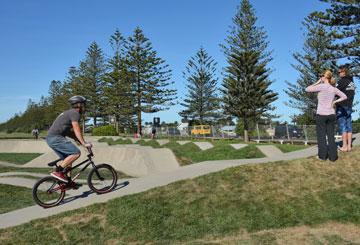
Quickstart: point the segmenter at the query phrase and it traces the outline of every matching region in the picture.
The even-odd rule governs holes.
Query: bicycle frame
[[[65,197],[67,190],[78,190],[81,185],[73,182],[90,166],[90,170],[86,170],[87,179],[81,182],[86,182],[92,192],[89,193],[105,194],[115,189],[118,179],[116,170],[110,165],[105,163],[97,164],[93,161],[93,154],[90,148],[88,149],[89,153],[85,159],[72,167],[60,170],[66,175],[69,175],[72,170],[74,178],[62,176],[64,180],[61,179],[56,176],[46,176],[36,182],[32,190],[32,195],[35,202],[40,206],[46,208],[53,207],[61,203]],[[61,159],[48,163],[48,167],[57,167],[55,171],[59,171],[60,165],[58,163]],[[80,189],[79,191],[71,194],[73,195],[84,190]],[[42,195],[44,190],[48,195]]]
[[[88,158],[83,161],[72,167],[67,169],[64,174],[66,174],[74,169],[75,169],[84,164],[86,164],[72,179],[71,177],[71,181],[72,181],[76,180],[85,169],[90,165],[94,168],[96,167],[94,162],[92,161],[92,157],[94,156],[92,151],[89,147],[88,149],[89,153],[87,156]],[[53,190],[53,186],[49,188],[48,193],[51,189],[51,191],[56,191],[60,189],[64,188],[64,186],[59,186],[58,188],[54,188]],[[96,174],[99,179],[102,180],[103,178],[99,175],[98,171],[95,171]]]
[[[72,181],[73,181],[78,178],[81,173],[90,165],[92,165],[94,169],[95,168],[95,164],[92,160],[90,154],[89,154],[87,159],[78,164],[73,167],[67,169],[65,173],[65,174],[72,171],[74,169],[75,169],[84,164],[87,163],[72,179]]]

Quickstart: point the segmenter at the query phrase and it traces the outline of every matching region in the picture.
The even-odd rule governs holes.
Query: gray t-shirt
[[[48,136],[55,136],[59,135],[64,136],[70,136],[71,134],[72,122],[79,122],[80,120],[80,113],[74,109],[70,109],[60,114],[53,123],[48,132]]]

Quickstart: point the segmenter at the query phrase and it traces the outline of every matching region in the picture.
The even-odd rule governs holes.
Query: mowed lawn
[[[12,163],[21,165],[26,163],[42,155],[41,153],[0,153],[0,161]]]
[[[35,137],[30,133],[22,133],[16,132],[18,133],[12,133],[0,132],[0,139],[35,139]],[[46,131],[41,131],[39,137],[44,137],[48,134],[47,133]]]
[[[36,205],[32,197],[32,189],[30,188],[16,186],[3,184],[0,184],[0,214],[9,212],[14,210],[19,209],[30,206]],[[55,197],[47,195],[45,192],[40,191],[44,196],[43,195],[43,200],[50,200]]]
[[[360,148],[356,148],[350,153],[340,155],[340,159],[335,163],[318,161],[315,157],[291,161],[241,166],[189,180],[180,181],[163,187],[156,188],[146,192],[115,199],[103,204],[98,204],[28,223],[17,227],[0,230],[0,244],[51,244],[55,243],[90,244],[174,244],[178,243],[199,244],[217,243],[260,244],[360,244]]]
[[[301,150],[305,149],[309,147],[308,145],[303,145],[287,144],[276,144],[275,146],[280,149],[283,153],[286,153],[294,151]]]
[[[0,214],[8,212],[28,206],[34,205],[34,202],[32,198],[32,190],[28,188],[15,186],[0,184]]]

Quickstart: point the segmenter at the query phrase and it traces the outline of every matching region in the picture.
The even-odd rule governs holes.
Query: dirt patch
[[[88,214],[79,214],[73,215],[69,217],[65,217],[59,222],[60,226],[64,225],[64,224],[68,225],[72,225],[81,223],[86,224],[90,222],[90,221],[94,219],[98,219],[100,221],[99,225],[103,228],[105,227],[106,223],[106,214],[95,214],[92,213]]]
[[[4,244],[4,243],[9,241],[11,240],[11,236],[12,232],[2,232],[0,236],[0,244]]]
[[[106,214],[104,213],[98,214],[90,213],[84,212],[86,213],[77,214],[73,214],[69,216],[58,219],[54,219],[54,221],[52,221],[50,225],[55,229],[57,230],[60,235],[62,239],[62,241],[69,241],[66,231],[64,228],[65,225],[74,225],[87,224],[91,222],[91,220],[95,219],[99,220],[99,225],[103,228],[107,227],[106,226]]]
[[[337,236],[343,240],[354,243],[360,243],[360,227],[353,224],[329,223],[315,227],[303,226],[285,229],[279,231],[275,231],[278,244],[294,244],[301,241],[308,242],[314,241],[318,241],[326,243],[327,241],[327,237],[332,236]]]
[[[330,222],[325,224],[313,227],[307,226],[301,226],[282,229],[277,229],[265,230],[253,233],[249,233],[243,229],[234,235],[223,237],[215,237],[209,236],[202,239],[197,239],[189,242],[193,243],[222,244],[234,244],[245,243],[256,244],[260,243],[281,244],[287,245],[292,244],[307,244],[318,243],[329,244],[329,237],[336,237],[341,240],[348,243],[360,243],[360,226],[353,224],[346,224]]]

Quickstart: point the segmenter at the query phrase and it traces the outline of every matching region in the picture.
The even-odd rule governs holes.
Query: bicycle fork
[[[92,161],[91,163],[92,165],[95,170],[96,176],[97,176],[99,180],[103,181],[104,179],[104,178],[100,176],[100,174],[95,165]]]

